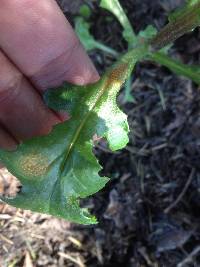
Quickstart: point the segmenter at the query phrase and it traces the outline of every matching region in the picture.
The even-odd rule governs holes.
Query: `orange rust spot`
[[[38,154],[34,153],[36,154],[31,154],[23,156],[19,159],[19,163],[20,167],[26,175],[35,176],[39,176],[44,175],[48,167],[48,160],[41,155],[42,154]]]
[[[118,67],[111,71],[111,72],[108,78],[107,82],[107,86],[113,85],[112,84],[117,82],[118,83],[122,83],[124,79],[123,78],[124,75],[127,70],[128,65],[124,63],[122,63],[122,64],[118,66]]]

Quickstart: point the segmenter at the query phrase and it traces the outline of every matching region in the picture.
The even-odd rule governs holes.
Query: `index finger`
[[[33,84],[41,90],[59,85],[65,80],[73,83],[82,84],[93,82],[98,79],[98,75],[93,65],[89,59],[70,25],[62,13],[57,4],[54,0],[44,0],[40,1],[30,0],[2,0],[0,11],[0,47],[22,72],[29,77]]]

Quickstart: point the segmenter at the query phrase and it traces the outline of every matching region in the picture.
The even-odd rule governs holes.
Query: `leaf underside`
[[[87,210],[79,207],[79,200],[95,193],[104,187],[108,180],[106,177],[100,177],[98,173],[102,169],[93,153],[93,139],[94,135],[101,137],[106,139],[110,149],[114,151],[125,147],[128,141],[128,135],[129,129],[127,121],[127,116],[117,107],[116,100],[117,95],[122,85],[130,74],[137,60],[141,58],[146,52],[146,47],[141,47],[133,52],[128,53],[124,56],[112,67],[107,72],[97,83],[83,87],[72,85],[66,83],[61,87],[56,90],[52,89],[48,90],[44,97],[47,105],[55,110],[66,110],[71,116],[70,120],[54,127],[51,133],[47,136],[37,137],[20,144],[15,151],[11,151],[0,150],[0,159],[12,174],[16,176],[22,184],[22,188],[15,198],[7,198],[2,196],[1,199],[9,204],[21,208],[48,214],[63,218],[77,223],[88,224],[96,223],[96,218],[90,215]]]

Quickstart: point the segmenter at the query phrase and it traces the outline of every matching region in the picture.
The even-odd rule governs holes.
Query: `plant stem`
[[[151,47],[153,51],[155,51],[159,50],[169,44],[173,42],[181,36],[186,33],[193,30],[196,27],[200,25],[200,2],[199,0],[196,4],[188,8],[188,10],[179,15],[176,20],[170,22],[153,38],[150,42]]]
[[[163,65],[171,70],[175,73],[179,75],[182,75],[189,78],[195,82],[196,83],[200,85],[200,67],[198,66],[192,66],[186,65],[182,63],[175,60],[161,52],[157,52],[150,55],[150,59],[162,65]]]
[[[117,58],[119,55],[119,53],[113,49],[99,42],[95,42],[95,44],[96,48],[101,50],[107,53],[112,55],[113,56]]]
[[[129,79],[128,78],[125,84],[125,91],[124,100],[125,104],[127,102],[134,103],[136,102],[135,98],[131,95],[131,92],[132,80],[130,76]]]

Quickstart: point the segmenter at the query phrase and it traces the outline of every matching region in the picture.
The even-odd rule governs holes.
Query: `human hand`
[[[59,86],[64,81],[66,81],[80,85],[93,82],[98,79],[98,75],[95,69],[72,29],[54,0],[44,0],[40,1],[30,0],[1,0],[0,17],[0,148],[13,148],[19,142],[23,140],[37,135],[41,135],[49,132],[54,124],[58,123],[65,119],[67,115],[61,114],[57,114],[46,107],[42,100],[42,94],[45,89]]]

